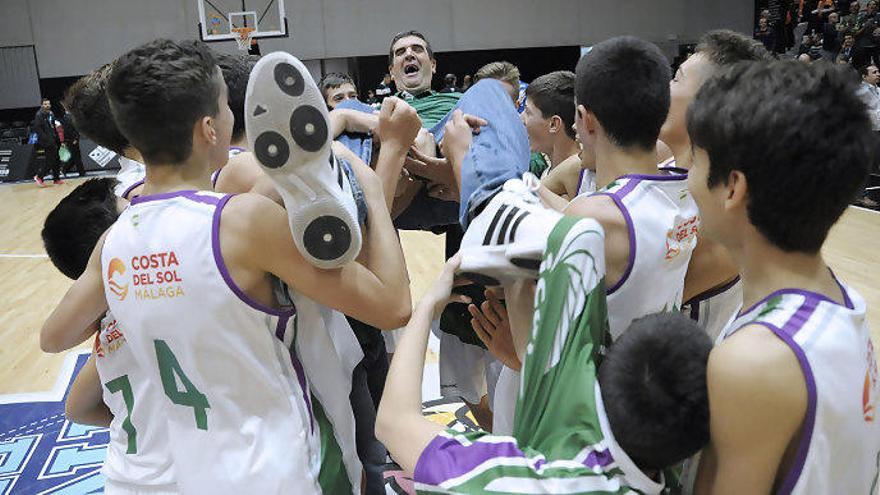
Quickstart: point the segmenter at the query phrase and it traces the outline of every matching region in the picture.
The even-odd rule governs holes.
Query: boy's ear
[[[723,186],[726,188],[725,209],[730,210],[747,207],[748,195],[748,184],[745,176],[740,170],[732,170],[729,175],[727,184]]]
[[[557,115],[553,115],[550,119],[550,124],[549,129],[550,133],[555,134],[559,132],[563,128],[564,124],[561,118]]]
[[[208,116],[203,116],[196,124],[195,134],[208,144],[216,144],[217,140],[217,134],[215,126],[215,121],[214,117]]]

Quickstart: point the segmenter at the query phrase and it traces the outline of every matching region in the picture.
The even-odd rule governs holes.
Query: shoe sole
[[[359,254],[362,242],[356,207],[350,191],[350,186],[340,164],[332,154],[328,112],[320,91],[305,66],[295,57],[283,52],[275,52],[261,58],[252,71],[247,88],[245,108],[246,130],[251,148],[264,171],[275,183],[287,210],[294,242],[301,254],[311,263],[320,268],[336,268],[350,262]]]

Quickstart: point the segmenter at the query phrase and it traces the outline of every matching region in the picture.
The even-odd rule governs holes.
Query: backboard
[[[232,28],[254,28],[253,39],[288,37],[288,27],[284,4],[284,0],[196,0],[199,8],[199,33],[202,40],[208,42],[229,41],[237,38],[236,33],[232,32]]]

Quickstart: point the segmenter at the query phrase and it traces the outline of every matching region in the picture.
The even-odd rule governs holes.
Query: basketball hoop
[[[236,35],[235,40],[238,46],[238,49],[244,51],[248,51],[251,45],[255,44],[253,37],[255,29],[251,27],[233,27],[230,31]]]

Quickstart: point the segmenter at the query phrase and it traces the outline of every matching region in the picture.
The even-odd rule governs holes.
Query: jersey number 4
[[[165,341],[156,339],[154,344],[162,385],[166,396],[175,404],[193,408],[197,429],[208,430],[207,417],[207,411],[210,407],[206,396],[196,388],[183,371],[176,357]],[[184,390],[178,390],[178,379]]]

